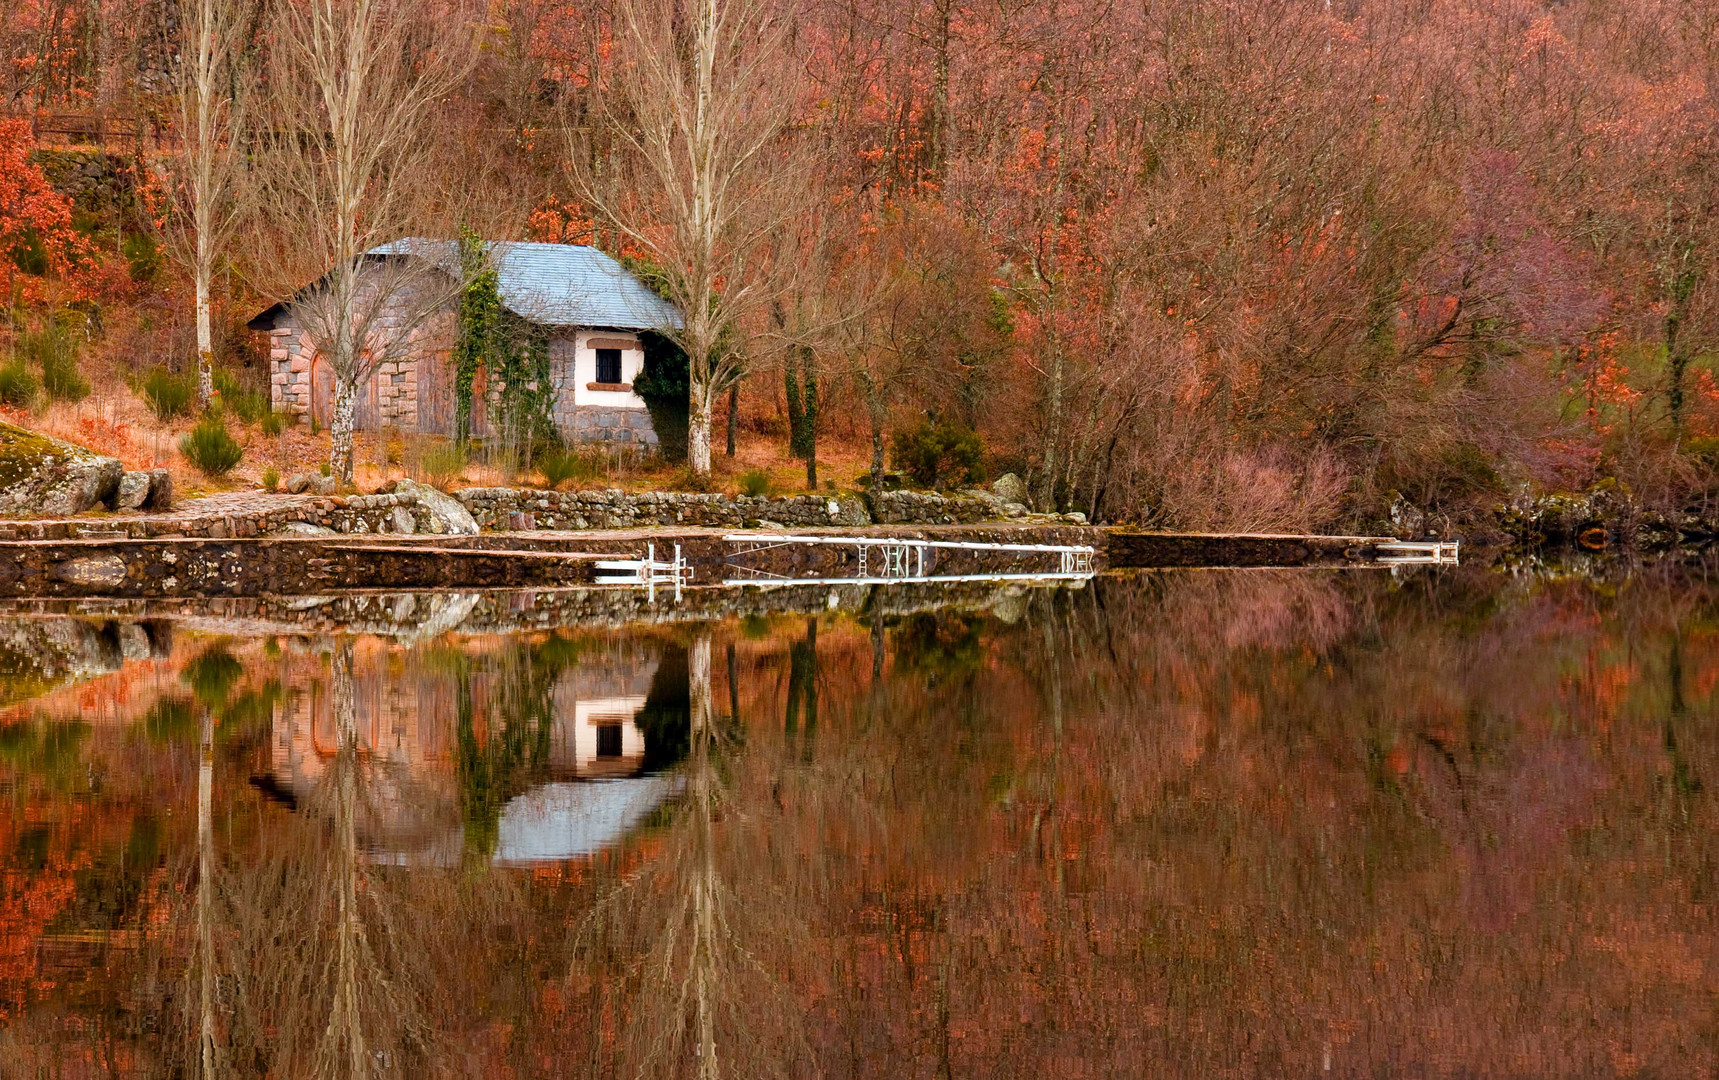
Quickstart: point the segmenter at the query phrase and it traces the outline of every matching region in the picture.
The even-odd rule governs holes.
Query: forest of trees
[[[1712,273],[1719,197],[1719,3],[1703,0],[1013,0],[992,4],[938,0],[503,0],[467,7],[462,0],[23,0],[0,9],[0,182],[1,270],[19,331],[49,307],[111,287],[98,254],[25,164],[45,116],[124,117],[151,195],[137,216],[182,257],[184,310],[241,308],[392,233],[590,242],[659,268],[662,288],[688,312],[693,469],[707,471],[735,396],[746,419],[786,409],[803,433],[781,452],[816,455],[819,436],[870,452],[880,474],[895,440],[917,428],[982,439],[984,470],[1022,474],[1038,507],[1177,527],[1316,527],[1379,521],[1397,500],[1458,516],[1528,491],[1579,490],[1612,477],[1643,498],[1669,504],[1705,499],[1719,463],[1719,282]]]

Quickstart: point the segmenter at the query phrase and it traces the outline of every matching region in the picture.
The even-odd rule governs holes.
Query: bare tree
[[[790,129],[796,102],[791,15],[769,0],[618,0],[615,10],[615,61],[592,89],[590,122],[569,124],[568,171],[583,202],[659,266],[665,291],[683,314],[684,326],[660,328],[680,344],[688,356],[690,389],[689,463],[695,474],[708,474],[711,464],[711,426],[716,403],[744,374],[746,354],[740,334],[783,288],[784,268],[770,258],[772,234],[795,214],[813,156]]]
[[[179,8],[179,55],[174,74],[179,109],[177,153],[167,156],[173,228],[168,231],[169,249],[191,273],[194,282],[198,400],[207,406],[213,392],[212,282],[217,263],[242,218],[240,197],[245,166],[242,136],[248,117],[251,81],[247,57],[254,35],[258,7],[254,0],[192,0]]]
[[[265,292],[282,299],[330,366],[335,386],[329,463],[334,474],[350,484],[352,477],[352,439],[359,389],[378,367],[404,353],[431,314],[444,308],[461,285],[448,241],[420,242],[417,236],[451,236],[470,189],[438,155],[437,106],[462,80],[476,56],[474,32],[457,5],[450,9],[420,0],[314,0],[279,6],[274,41],[271,114],[259,157],[259,283]]]

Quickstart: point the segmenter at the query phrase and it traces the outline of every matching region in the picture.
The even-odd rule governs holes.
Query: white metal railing
[[[653,602],[656,586],[673,586],[676,601],[680,601],[682,584],[692,577],[679,544],[674,545],[673,561],[656,560],[654,542],[648,544],[644,559],[612,559],[598,560],[595,564],[596,580],[601,584],[643,585],[648,591]]]
[[[786,584],[885,584],[906,581],[954,582],[959,581],[1068,580],[1093,577],[1096,551],[1092,546],[914,539],[910,538],[749,533],[724,535],[723,540],[742,546],[736,555],[753,554],[785,546],[831,546],[856,548],[857,573],[852,577],[798,578],[746,566],[734,567],[753,576],[723,581],[727,585]],[[1020,556],[1056,556],[1056,569],[951,575],[928,574],[928,554],[940,550],[980,553],[1005,553]]]
[[[1380,553],[1379,562],[1393,564],[1459,564],[1459,543],[1455,541],[1396,541],[1377,545],[1376,550]]]

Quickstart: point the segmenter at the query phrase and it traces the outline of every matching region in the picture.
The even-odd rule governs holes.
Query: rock
[[[1028,498],[1028,493],[1025,484],[1019,476],[1011,472],[1004,474],[991,484],[991,492],[1008,503],[1026,504]]]
[[[299,521],[293,521],[285,524],[269,535],[276,537],[314,536],[325,536],[334,535],[334,530],[314,523]]]
[[[285,490],[290,494],[298,495],[307,491],[311,486],[314,474],[308,473],[297,473],[287,479],[284,486]]]
[[[409,480],[403,479],[396,485],[395,494],[405,499],[410,499],[429,514],[428,531],[432,533],[459,535],[477,535],[480,531],[477,522],[463,504],[453,497],[437,489]]]
[[[1087,520],[1086,516],[1083,512],[1073,511],[1062,515],[1063,520],[1069,523],[1077,525],[1083,525],[1087,524]]]
[[[121,511],[131,511],[141,509],[149,497],[151,486],[151,478],[149,472],[135,471],[126,471],[121,476],[114,502],[114,509]]]
[[[396,505],[393,509],[391,515],[393,532],[403,535],[410,535],[416,533],[416,521],[410,510],[405,507]]]
[[[65,582],[88,588],[114,588],[126,581],[127,571],[125,562],[119,555],[97,555],[77,558],[57,566],[54,572],[56,577]]]
[[[338,479],[332,476],[324,476],[319,474],[311,477],[309,483],[309,490],[316,495],[334,495],[340,491],[340,483]]]
[[[71,516],[113,498],[124,469],[118,460],[11,424],[0,423],[0,515]]]
[[[174,488],[171,474],[165,467],[149,470],[150,487],[148,496],[144,504],[145,509],[154,512],[166,512],[171,510],[174,497]]]

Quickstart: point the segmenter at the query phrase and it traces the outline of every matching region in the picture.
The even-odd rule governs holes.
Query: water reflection
[[[266,630],[204,614],[159,625],[104,617],[14,619],[2,639],[50,657],[22,664],[0,731],[0,1076],[397,1076],[1692,1075],[1716,1067],[1710,1004],[1719,956],[1713,922],[1719,587],[1672,572],[1598,584],[1461,571],[1445,574],[1182,573],[1100,578],[1079,591],[1032,590],[942,609],[894,597],[669,623],[543,625],[541,603],[482,596],[435,634],[347,633],[273,613]],[[533,626],[493,633],[507,611]]]

